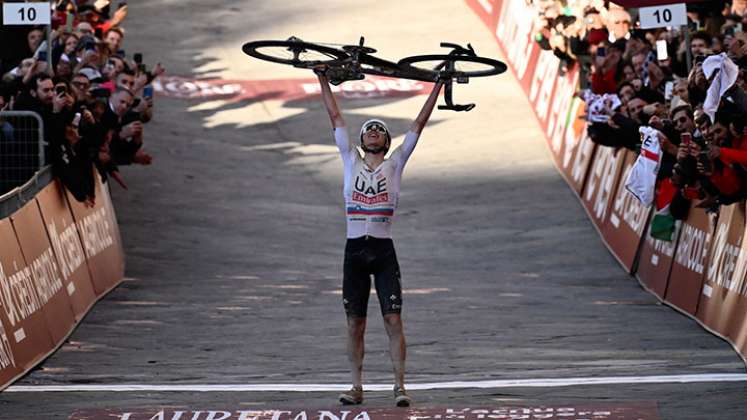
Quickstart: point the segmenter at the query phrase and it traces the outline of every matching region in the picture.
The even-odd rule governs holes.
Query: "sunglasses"
[[[376,123],[372,123],[365,127],[364,132],[368,132],[374,130],[380,133],[386,133],[387,131],[385,127],[380,124]]]

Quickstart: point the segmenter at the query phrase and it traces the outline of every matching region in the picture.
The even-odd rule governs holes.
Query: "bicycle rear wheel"
[[[344,51],[329,47],[300,41],[261,40],[245,43],[242,47],[243,52],[252,57],[267,61],[299,67],[308,68],[323,64],[333,65],[349,58],[349,55]]]
[[[501,74],[507,70],[506,64],[500,61],[484,57],[463,55],[419,55],[404,58],[397,63],[402,66],[408,66],[423,71],[428,71],[445,72],[448,67],[453,68],[453,72],[450,77],[481,77]]]

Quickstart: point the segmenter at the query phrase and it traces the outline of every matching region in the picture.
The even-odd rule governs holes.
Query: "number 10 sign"
[[[3,25],[48,25],[51,21],[51,10],[49,2],[12,3],[3,3]]]
[[[687,24],[686,6],[683,2],[678,4],[674,4],[649,7],[643,7],[639,9],[639,16],[642,29],[647,29],[663,27],[683,26]]]

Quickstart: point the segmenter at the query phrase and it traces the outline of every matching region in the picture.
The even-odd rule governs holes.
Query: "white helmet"
[[[361,127],[360,134],[360,139],[362,142],[364,133],[366,132],[369,126],[373,124],[377,124],[384,128],[388,143],[391,142],[391,136],[388,128],[386,124],[382,120],[373,118],[375,119],[370,119],[364,122]]]

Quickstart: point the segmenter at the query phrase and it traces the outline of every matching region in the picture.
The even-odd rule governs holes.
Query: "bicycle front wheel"
[[[507,70],[506,64],[500,61],[484,57],[460,55],[420,55],[404,58],[397,63],[402,66],[408,66],[423,71],[446,72],[449,68],[453,69],[452,73],[449,77],[481,77],[501,74]]]
[[[344,51],[329,47],[300,41],[261,40],[245,43],[242,47],[243,52],[252,57],[267,61],[301,67],[308,68],[324,64],[331,65],[347,59],[350,56]]]

